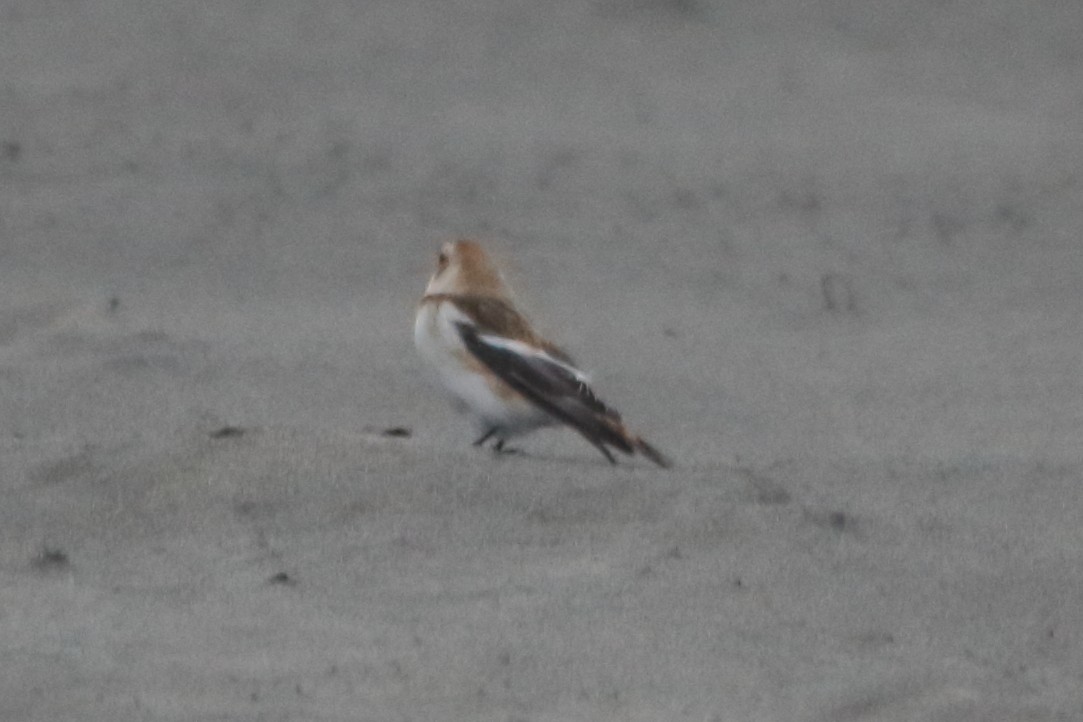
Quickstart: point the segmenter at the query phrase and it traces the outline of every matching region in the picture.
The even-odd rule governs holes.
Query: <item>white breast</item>
[[[465,347],[455,325],[456,322],[471,323],[470,319],[450,301],[428,301],[420,306],[415,319],[415,344],[420,354],[436,373],[441,383],[451,394],[458,408],[469,413],[480,428],[486,430],[495,427],[502,431],[501,436],[505,438],[551,423],[550,417],[517,394],[509,394],[503,383],[476,361]]]

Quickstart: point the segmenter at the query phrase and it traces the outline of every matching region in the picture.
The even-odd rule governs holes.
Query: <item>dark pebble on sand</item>
[[[268,583],[278,585],[295,586],[298,582],[286,572],[282,571],[275,574],[268,579]]]
[[[243,436],[245,432],[244,428],[233,426],[224,426],[208,434],[210,438],[215,439],[237,438]]]
[[[54,570],[66,568],[70,563],[68,555],[62,549],[49,547],[44,547],[41,552],[34,560],[34,566],[43,570]]]

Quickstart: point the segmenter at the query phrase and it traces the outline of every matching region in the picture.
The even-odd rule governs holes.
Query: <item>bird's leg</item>
[[[600,443],[596,443],[592,441],[592,443],[606,458],[610,464],[615,465],[618,463],[613,456],[605,446],[604,444]]]
[[[495,426],[486,431],[483,435],[473,442],[473,446],[477,447],[482,445],[486,441],[495,434],[497,430]]]

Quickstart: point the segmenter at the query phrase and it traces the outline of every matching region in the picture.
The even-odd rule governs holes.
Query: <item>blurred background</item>
[[[945,432],[957,443],[1028,450],[1078,439],[1080,416],[1065,409],[1034,438],[1006,437],[992,407],[1042,400],[1042,415],[1062,396],[1073,373],[1080,308],[1080,198],[1083,5],[1063,2],[728,2],[705,0],[623,0],[520,2],[49,2],[10,0],[0,6],[0,288],[7,353],[24,331],[85,309],[78,322],[86,334],[93,317],[170,337],[132,342],[135,355],[195,354],[201,379],[153,379],[179,385],[171,403],[141,410],[94,400],[99,426],[145,428],[148,414],[182,426],[200,413],[356,426],[359,403],[402,409],[399,420],[430,412],[409,347],[411,314],[439,241],[465,233],[490,243],[505,259],[534,319],[598,369],[624,358],[601,383],[637,406],[640,376],[650,375],[671,409],[650,408],[658,423],[708,455],[723,432],[730,447],[751,455],[765,438],[806,452],[827,442],[847,453],[933,453]],[[30,434],[65,425],[62,399],[35,391],[19,402],[42,407],[38,416],[3,415],[7,430]],[[89,372],[70,382],[130,398],[133,393]],[[737,429],[696,432],[724,403]],[[639,353],[665,366],[657,374],[631,363]],[[972,403],[966,412],[939,407],[961,393]],[[780,415],[797,420],[792,435],[777,429]],[[374,370],[387,371],[378,385],[359,379]],[[897,392],[883,391],[883,378],[903,383]]]
[[[1052,0],[441,0],[217,0],[0,0],[0,718],[49,720],[241,719],[728,720],[1079,719],[1083,689],[1079,441],[1083,432],[1083,43],[1083,2]],[[502,260],[528,314],[586,367],[603,397],[679,464],[669,475],[631,463],[612,469],[573,433],[551,431],[523,439],[524,456],[496,459],[470,448],[471,433],[427,381],[412,345],[413,315],[441,242],[464,234],[481,240]]]

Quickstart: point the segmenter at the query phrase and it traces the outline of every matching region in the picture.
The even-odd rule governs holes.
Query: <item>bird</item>
[[[455,408],[471,417],[481,434],[473,443],[479,447],[494,438],[493,450],[501,453],[507,440],[544,427],[565,425],[576,431],[613,464],[617,463],[609,447],[629,456],[639,453],[663,469],[671,466],[671,460],[642,437],[628,430],[619,413],[596,396],[588,379],[565,350],[540,335],[513,303],[511,291],[497,266],[478,242],[462,238],[441,245],[435,270],[428,282],[415,316],[414,337],[416,348],[449,393]]]

